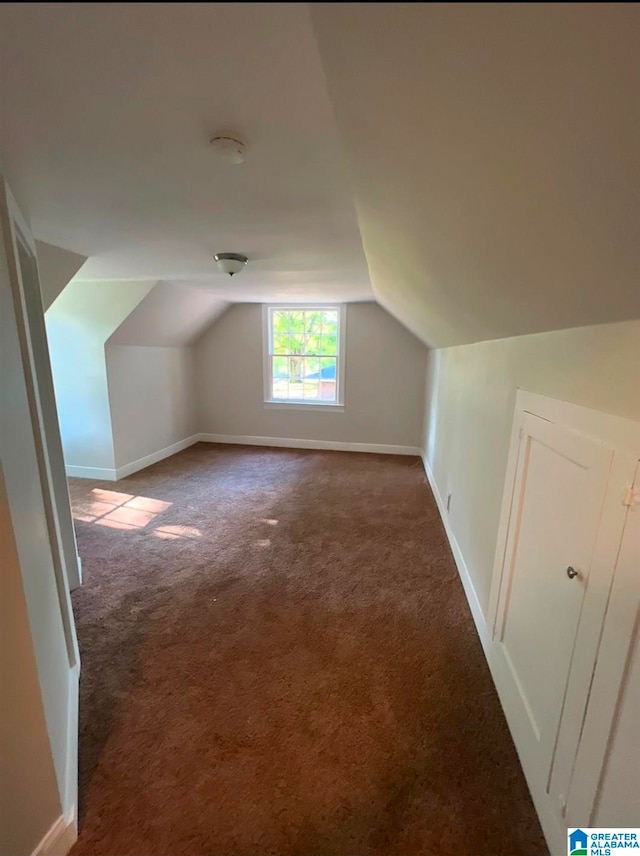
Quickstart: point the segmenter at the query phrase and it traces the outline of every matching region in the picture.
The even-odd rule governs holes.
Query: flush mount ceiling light
[[[231,276],[241,271],[247,263],[247,257],[241,254],[233,253],[217,253],[214,257],[215,262],[221,271],[230,275]]]
[[[240,164],[244,162],[244,152],[245,146],[243,141],[236,135],[224,132],[212,135],[209,142],[218,156],[229,163],[234,164]]]

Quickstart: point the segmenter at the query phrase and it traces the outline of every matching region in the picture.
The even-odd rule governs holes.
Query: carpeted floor
[[[118,483],[71,481],[71,492],[86,583],[73,596],[82,658],[80,754],[81,834],[72,856],[374,856],[536,856],[547,851],[419,459],[372,455],[199,445]]]

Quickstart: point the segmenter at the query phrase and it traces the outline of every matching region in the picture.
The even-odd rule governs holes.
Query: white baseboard
[[[116,481],[116,470],[112,468],[100,468],[66,465],[65,469],[67,477],[81,478],[95,480]]]
[[[66,817],[62,815],[58,818],[33,851],[31,856],[66,856],[74,845],[77,839],[77,822],[75,814],[71,817]]]
[[[289,438],[201,433],[197,436],[199,441],[215,443],[288,448],[299,449],[322,450],[344,451],[400,455],[421,456],[421,450],[417,447],[396,445],[317,440]]]
[[[449,523],[446,505],[441,496],[430,466],[423,451],[422,458],[425,472],[433,493],[452,551],[457,568],[484,652],[505,716],[507,723],[517,746],[513,724],[516,716],[508,695],[504,690],[504,684],[501,680],[492,645],[489,628],[460,547]],[[550,803],[538,794],[528,776],[527,771],[520,761],[539,819],[551,852],[555,856],[563,852],[564,842],[564,828],[559,830],[557,819],[550,810]]]
[[[31,856],[67,856],[77,839],[78,835],[77,813],[78,797],[78,731],[79,709],[79,681],[80,667],[77,663],[69,675],[68,713],[67,724],[67,743],[65,781],[62,803],[63,813],[58,817],[33,851]]]
[[[304,449],[346,451],[398,455],[421,456],[421,450],[417,447],[396,445],[314,440],[305,439],[200,433],[187,438],[130,463],[117,468],[98,468],[67,465],[65,469],[68,477],[82,478],[94,480],[117,481],[175,454],[198,442],[263,446]]]
[[[421,452],[422,459],[426,475],[434,496],[451,548],[465,593],[486,658],[489,659],[490,636],[487,623],[462,552],[455,536],[449,524],[448,514],[446,509],[446,505],[441,496],[432,471],[425,454]]]
[[[185,449],[199,441],[200,435],[195,434],[191,436],[141,458],[117,468],[115,472],[117,481],[169,457]]]
[[[66,465],[65,470],[68,477],[82,478],[96,480],[117,481],[177,453],[199,441],[200,435],[195,434],[191,436],[141,458],[117,468],[100,468]]]

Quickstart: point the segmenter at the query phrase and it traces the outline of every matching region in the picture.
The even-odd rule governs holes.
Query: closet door
[[[495,677],[520,757],[533,791],[547,791],[585,597],[614,452],[601,442],[526,412],[522,417],[518,456],[495,621],[491,659]]]
[[[580,731],[580,741],[567,791],[566,823],[571,826],[630,827],[637,826],[640,815],[640,741],[638,737],[638,720],[640,709],[640,466],[635,459],[620,490],[615,491],[625,514],[623,529],[615,561],[615,574],[607,598],[606,611],[597,656],[597,663],[589,684],[589,702]],[[635,468],[635,482],[628,476]]]

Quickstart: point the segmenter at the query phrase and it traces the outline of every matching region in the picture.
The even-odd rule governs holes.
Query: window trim
[[[344,412],[345,406],[345,358],[347,313],[345,303],[311,303],[307,304],[293,303],[266,303],[262,305],[263,313],[263,380],[264,408],[269,409],[282,409],[314,411]],[[337,385],[336,402],[319,401],[315,402],[308,399],[295,399],[285,400],[272,398],[272,393],[270,364],[271,348],[271,328],[270,317],[272,312],[278,310],[299,311],[318,310],[338,310],[338,346],[336,379]]]

